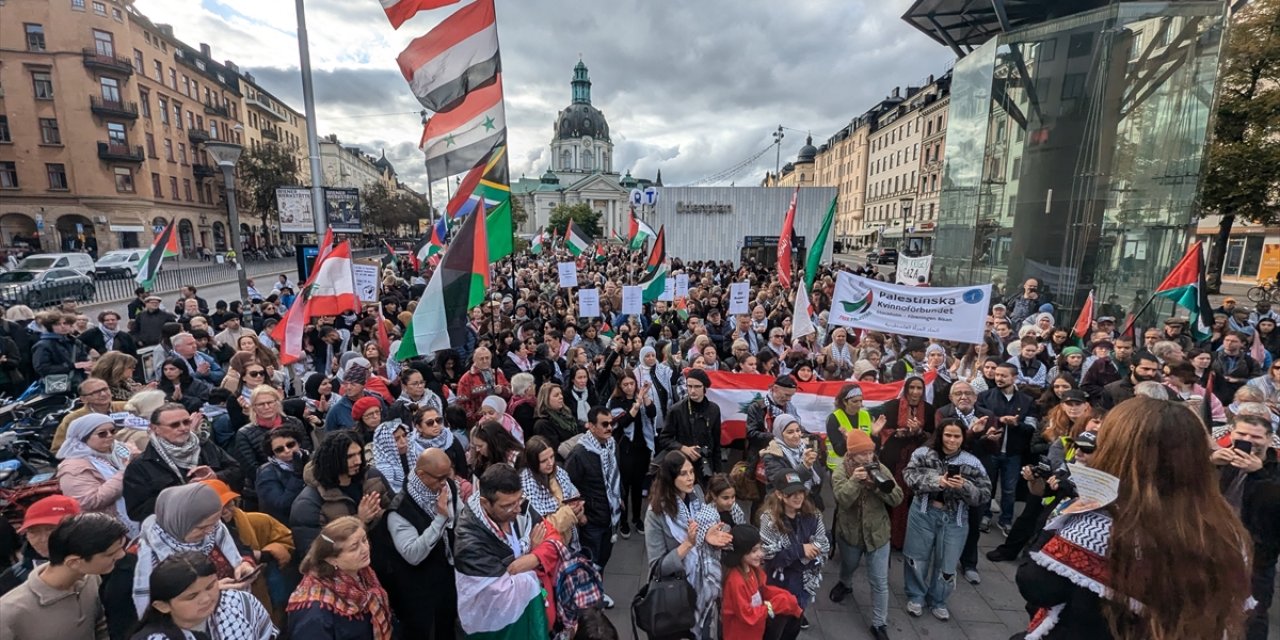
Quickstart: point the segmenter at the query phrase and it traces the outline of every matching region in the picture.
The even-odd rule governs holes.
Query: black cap
[[[1088,401],[1088,395],[1083,390],[1077,389],[1070,389],[1061,394],[1061,400],[1063,403],[1074,402],[1084,403]]]
[[[773,489],[786,495],[790,495],[808,490],[800,476],[796,471],[788,469],[778,471],[774,474],[771,480],[771,484]]]
[[[797,384],[793,377],[789,375],[780,375],[775,378],[774,385],[785,388],[794,389],[798,388]]]
[[[1078,435],[1074,440],[1075,447],[1086,452],[1092,452],[1096,449],[1097,443],[1097,436],[1095,432],[1085,431]]]
[[[907,352],[926,351],[928,346],[927,341],[919,339],[913,339],[906,344],[905,351]]]

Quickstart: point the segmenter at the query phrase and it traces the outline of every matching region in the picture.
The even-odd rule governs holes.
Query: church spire
[[[571,83],[572,89],[572,103],[578,103],[591,104],[590,94],[591,82],[588,76],[588,70],[581,58],[574,68],[573,79]]]

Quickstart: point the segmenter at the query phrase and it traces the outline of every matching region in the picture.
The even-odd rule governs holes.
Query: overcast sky
[[[788,127],[782,148],[783,163],[793,157],[810,130],[817,145],[899,85],[917,85],[951,65],[952,53],[899,19],[911,2],[903,0],[806,0],[799,2],[700,0],[693,2],[626,0],[497,0],[513,178],[539,175],[549,166],[552,126],[558,111],[569,104],[572,69],[580,55],[590,70],[593,104],[606,114],[615,147],[615,170],[651,179],[660,167],[666,185],[688,184],[734,167],[769,146],[778,124]],[[307,0],[307,14],[320,135],[332,134],[377,156],[383,148],[403,181],[420,190],[427,186],[421,153],[416,148],[421,132],[418,106],[394,61],[410,40],[425,33],[457,6],[424,13],[393,31],[377,0]],[[177,37],[191,45],[210,43],[215,59],[230,60],[253,73],[261,85],[302,112],[294,4],[286,0],[137,0],[136,7],[156,22],[172,24]],[[745,169],[719,182],[752,185],[775,166],[772,148]]]

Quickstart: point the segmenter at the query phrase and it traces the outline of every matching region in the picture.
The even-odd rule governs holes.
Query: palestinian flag
[[[578,225],[571,219],[567,226],[565,234],[565,241],[567,249],[576,257],[581,255],[593,244],[593,239]]]
[[[547,242],[546,241],[546,235],[545,230],[540,230],[533,240],[529,251],[534,255],[540,255],[545,250]]]
[[[653,229],[635,216],[634,207],[630,211],[630,223],[628,241],[629,249],[635,251],[642,249],[645,243],[656,235]]]
[[[643,287],[643,302],[648,303],[658,300],[665,292],[668,273],[668,268],[666,264],[665,247],[665,227],[661,227],[657,234],[656,239],[650,253],[642,279],[639,285]]]
[[[746,409],[751,402],[768,394],[774,380],[774,376],[713,371],[706,371],[711,381],[706,396],[721,409],[721,444],[726,445],[746,437]],[[810,382],[798,382],[798,389],[792,401],[797,411],[800,423],[811,433],[825,436],[826,419],[830,415],[838,391],[848,381]],[[865,382],[858,383],[863,392],[863,407],[876,417],[883,412],[883,406],[901,395],[905,380],[884,384]],[[924,377],[928,388],[936,374],[929,372]]]
[[[466,640],[523,640],[548,637],[547,602],[537,573],[533,571],[510,574],[507,570],[514,557],[511,545],[499,535],[480,505],[478,490],[459,510],[454,558],[459,622]],[[529,520],[519,517],[511,525],[520,536],[522,550],[541,556],[542,546],[529,549]]]
[[[381,261],[381,266],[384,267],[390,266],[399,271],[399,259],[394,248],[384,239],[383,241],[386,254]]]
[[[179,255],[178,238],[175,232],[175,220],[170,221],[163,231],[156,238],[151,247],[138,263],[135,281],[142,287],[150,291],[159,272],[164,258],[169,257],[175,257]]]
[[[468,310],[483,302],[490,278],[486,224],[476,222],[482,215],[467,216],[444,254],[440,265],[433,273],[409,324],[396,356],[396,360],[404,360],[463,345],[467,336]]]
[[[821,264],[823,253],[832,228],[837,206],[837,199],[833,198],[825,215],[820,229],[809,249],[805,267],[805,291],[811,290]]]
[[[1154,296],[1168,299],[1190,312],[1190,328],[1196,341],[1207,340],[1211,335],[1211,328],[1213,324],[1212,308],[1208,299],[1205,281],[1205,269],[1202,241],[1197,241],[1192,245],[1161,284],[1155,289]]]
[[[618,233],[616,229],[611,232],[610,236],[610,240],[615,242],[622,243],[626,242],[624,238]]]
[[[415,263],[415,270],[420,270],[422,264],[426,263],[429,258],[440,253],[444,250],[444,244],[438,232],[439,230],[437,225],[432,225],[429,233],[421,239],[414,253]]]

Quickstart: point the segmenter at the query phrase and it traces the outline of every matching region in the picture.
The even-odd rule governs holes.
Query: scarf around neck
[[[350,620],[358,620],[369,614],[375,640],[389,640],[392,636],[392,626],[388,595],[378,580],[372,567],[364,567],[355,577],[338,570],[330,578],[321,578],[312,573],[306,575],[288,600],[286,611],[292,613],[314,605],[321,609]]]
[[[620,477],[616,452],[616,442],[612,437],[603,444],[592,434],[588,434],[579,440],[580,445],[586,450],[597,455],[601,462],[601,468],[611,513],[611,525],[616,525],[620,517],[621,507]]]
[[[581,432],[579,424],[571,413],[564,409],[558,411],[548,409],[545,416],[556,428],[563,436],[562,440],[577,435]]]
[[[179,477],[184,483],[187,479],[184,470],[188,471],[199,465],[200,448],[201,444],[198,435],[193,431],[188,433],[187,441],[180,445],[175,445],[157,436],[151,437],[150,442],[160,457]]]

